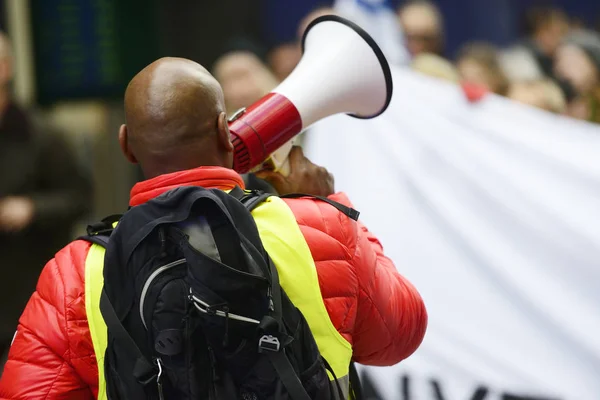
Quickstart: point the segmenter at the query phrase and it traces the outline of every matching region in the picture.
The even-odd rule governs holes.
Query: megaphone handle
[[[269,156],[267,162],[273,170],[280,173],[285,176],[289,176],[291,169],[289,162],[289,154],[293,147],[295,141],[295,137],[282,146]]]
[[[289,175],[291,171],[290,165],[289,158],[286,158],[280,166],[278,170],[276,171],[278,172],[284,176],[289,176]]]

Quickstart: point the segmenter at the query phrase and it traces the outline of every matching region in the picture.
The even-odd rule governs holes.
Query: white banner
[[[600,127],[516,104],[492,95],[475,104],[469,104],[459,87],[399,69],[394,69],[394,98],[387,112],[375,120],[366,121],[335,115],[311,128],[305,149],[309,157],[335,174],[337,190],[347,191],[367,226],[377,235],[400,272],[413,281],[424,297],[429,313],[429,327],[424,343],[412,357],[395,367],[363,369],[382,400],[600,400]]]

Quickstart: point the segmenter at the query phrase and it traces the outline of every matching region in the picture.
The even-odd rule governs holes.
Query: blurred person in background
[[[484,42],[474,42],[465,45],[459,52],[456,63],[461,81],[465,83],[473,84],[500,95],[505,95],[508,88],[508,81],[501,67],[497,50],[494,46]]]
[[[548,111],[557,114],[563,114],[566,110],[566,101],[564,93],[558,85],[549,78],[537,80],[511,83],[507,95],[507,97],[515,101]]]
[[[555,61],[555,73],[558,78],[566,81],[574,90],[576,94],[573,100],[568,103],[567,114],[572,117],[593,122],[600,123],[600,34],[592,31],[579,30],[569,35],[558,49]]]
[[[278,80],[283,80],[291,73],[301,59],[302,53],[299,43],[295,42],[281,44],[272,49],[269,53],[268,58],[269,65]]]
[[[13,75],[13,62],[10,42],[4,34],[0,33],[0,275],[0,355],[5,355],[17,327],[18,319],[29,298],[34,291],[37,278],[44,265],[71,237],[73,225],[90,207],[90,184],[85,178],[67,144],[59,134],[45,128],[40,133],[36,121],[13,101],[10,86]]]
[[[213,73],[223,88],[228,116],[231,115],[242,107],[248,107],[275,88],[279,82],[275,76],[256,54],[247,50],[240,50],[226,53],[217,60],[213,68]]]
[[[569,32],[570,24],[569,18],[564,12],[557,8],[551,7],[536,7],[529,10],[526,14],[523,23],[523,30],[526,36],[525,40],[516,47],[520,50],[527,53],[535,62],[542,73],[547,77],[553,77],[553,58],[564,37]]]
[[[411,68],[416,71],[430,76],[455,83],[459,83],[460,77],[456,68],[452,63],[441,57],[434,54],[424,53],[416,56],[411,63]]]
[[[412,0],[401,6],[398,10],[398,17],[405,36],[406,47],[411,55],[415,56],[422,53],[430,53],[439,55],[443,55],[445,38],[444,37],[443,17],[437,6],[432,2],[425,0]]]

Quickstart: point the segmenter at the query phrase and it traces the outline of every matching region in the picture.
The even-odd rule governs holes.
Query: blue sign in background
[[[157,51],[157,41],[150,33],[155,31],[154,25],[152,1],[145,1],[142,7],[135,7],[142,1],[132,0],[125,1],[113,0],[31,0],[38,101],[43,104],[63,99],[82,98],[103,98],[120,97],[127,83],[134,74],[155,58]]]

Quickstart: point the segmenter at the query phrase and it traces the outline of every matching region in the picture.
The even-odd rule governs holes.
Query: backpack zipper
[[[159,400],[164,400],[164,396],[161,378],[162,378],[163,369],[162,368],[161,359],[157,357],[156,362],[156,363],[158,367],[157,382],[157,387],[159,398]]]
[[[213,308],[215,307],[205,302],[198,297],[190,293],[190,297],[195,308],[199,311],[206,314],[220,316],[220,317],[229,318],[240,321],[250,323],[256,324],[260,324],[260,321],[229,312],[229,310],[226,312]]]
[[[147,326],[144,315],[144,304],[146,296],[151,284],[159,275],[168,270],[173,268],[186,262],[185,258],[182,259],[174,261],[168,264],[162,266],[156,269],[148,278],[144,284],[141,294],[140,299],[140,303],[139,310],[141,319],[144,326],[147,331]]]

